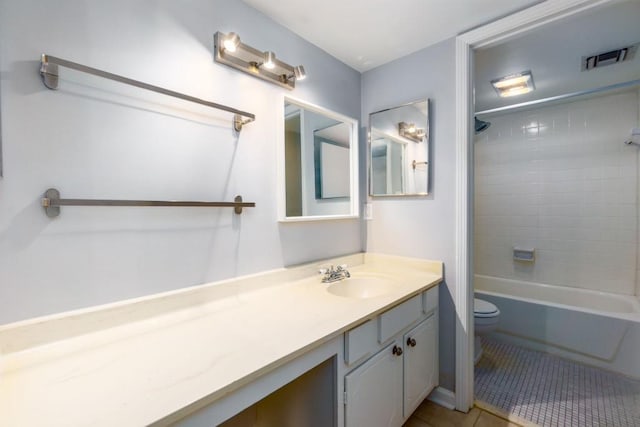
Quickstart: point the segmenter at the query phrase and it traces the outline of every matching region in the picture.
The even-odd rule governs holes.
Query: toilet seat
[[[493,318],[499,316],[500,313],[497,307],[493,304],[487,301],[480,299],[474,297],[474,318]]]

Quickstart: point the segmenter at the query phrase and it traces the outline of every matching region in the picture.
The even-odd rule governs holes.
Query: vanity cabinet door
[[[437,311],[404,335],[404,392],[404,417],[409,417],[412,413],[436,385],[438,372],[437,359],[438,350],[437,345],[438,336],[437,329]]]
[[[403,421],[402,406],[402,395],[403,391],[402,378],[403,367],[402,344],[396,341],[392,343],[358,368],[345,376],[345,427],[388,427],[401,426]]]

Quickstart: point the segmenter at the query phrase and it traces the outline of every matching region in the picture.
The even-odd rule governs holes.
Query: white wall
[[[638,148],[622,144],[638,121],[638,92],[634,90],[621,93],[491,117],[481,117],[493,123],[488,130],[476,136],[475,153],[475,272],[479,274],[632,295],[636,293],[638,237]],[[536,260],[534,264],[512,261],[512,246],[532,247],[536,249]]]
[[[638,204],[637,231],[637,254],[636,269],[636,295],[640,300],[640,195],[638,195]],[[637,149],[637,160],[639,169],[637,179],[637,185],[640,192],[640,149]],[[637,92],[638,106],[637,127],[640,127],[640,88]]]
[[[0,180],[0,323],[139,296],[361,250],[361,225],[357,220],[278,225],[276,218],[276,120],[284,89],[212,62],[213,33],[236,31],[244,41],[260,49],[275,51],[282,60],[305,66],[309,77],[293,92],[293,96],[355,118],[360,116],[360,74],[241,2],[232,0],[142,0],[80,1],[0,0],[0,52],[4,178]],[[39,80],[39,54],[46,53],[255,113],[258,118],[236,138],[230,128],[230,115],[61,68],[62,81],[58,92],[47,90]],[[43,192],[50,187],[59,187],[63,197],[84,198],[231,200],[237,193],[258,205],[237,217],[230,209],[163,208],[63,208],[60,218],[47,219],[38,203]]]
[[[450,390],[454,390],[455,376],[455,312],[452,298],[455,292],[454,259],[455,215],[455,112],[454,108],[455,88],[453,76],[455,72],[455,39],[450,39],[364,73],[362,79],[362,126],[368,125],[369,113],[430,97],[431,163],[431,193],[428,197],[384,198],[368,198],[373,205],[373,220],[366,222],[366,251],[441,260],[445,263],[445,283],[440,289],[440,384]],[[366,153],[366,141],[362,141],[362,151]],[[363,194],[368,194],[368,189],[362,188]]]

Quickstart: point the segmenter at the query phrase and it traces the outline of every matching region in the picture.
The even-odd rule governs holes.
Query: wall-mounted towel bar
[[[419,161],[413,160],[412,163],[412,168],[415,170],[418,166],[423,165],[427,166],[426,165],[429,163],[426,161]]]
[[[133,206],[156,207],[233,207],[236,214],[241,214],[244,207],[255,207],[255,202],[243,202],[242,197],[238,195],[235,197],[234,202],[213,202],[191,201],[163,201],[141,200],[120,200],[98,199],[64,199],[60,198],[60,192],[54,188],[50,188],[43,195],[42,202],[46,215],[51,218],[60,216],[60,206]]]
[[[255,120],[255,115],[251,113],[246,112],[224,105],[208,101],[160,87],[90,67],[63,59],[48,55],[42,53],[40,73],[44,84],[48,89],[57,89],[59,77],[58,67],[61,66],[126,84],[177,98],[235,114],[233,120],[233,127],[238,132],[242,129],[243,125],[251,122]]]

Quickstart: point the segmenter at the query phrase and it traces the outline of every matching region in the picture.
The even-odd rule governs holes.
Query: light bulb
[[[225,38],[223,42],[224,49],[230,52],[235,52],[240,43],[240,39],[239,37],[236,33],[232,32],[225,37]]]
[[[300,81],[305,79],[306,77],[306,72],[303,66],[301,65],[294,67],[294,74],[297,81]]]
[[[272,52],[270,52],[269,51],[264,53],[264,61],[263,66],[268,69],[274,69],[275,67],[275,54]]]

